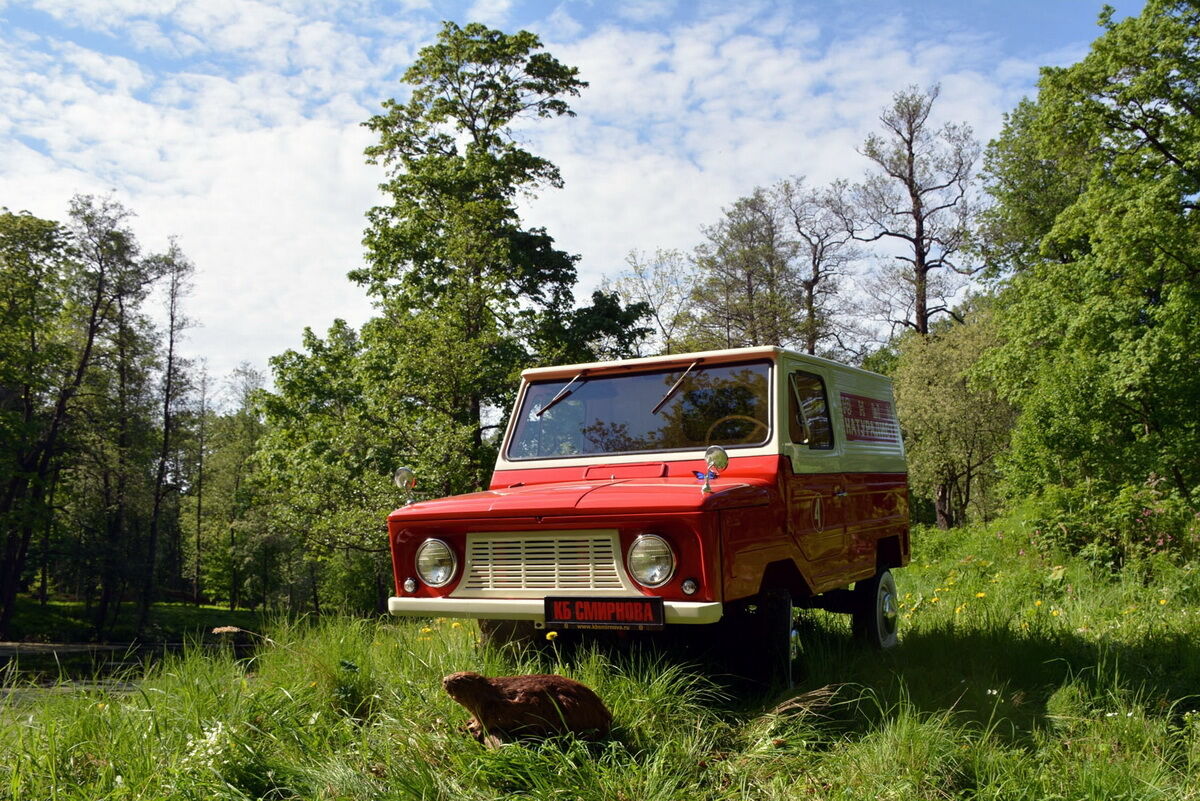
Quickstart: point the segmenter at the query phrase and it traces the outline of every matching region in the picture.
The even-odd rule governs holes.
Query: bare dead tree
[[[833,208],[848,234],[861,243],[897,243],[900,252],[892,254],[891,265],[880,270],[867,285],[881,319],[893,326],[909,327],[924,336],[936,314],[954,314],[948,299],[956,287],[954,276],[966,276],[978,271],[960,260],[973,212],[971,194],[974,166],[981,150],[969,125],[948,123],[935,129],[929,119],[940,89],[936,85],[925,91],[913,85],[895,94],[892,103],[879,115],[883,133],[871,133],[859,151],[874,164],[875,170],[858,183],[838,182],[833,189]]]

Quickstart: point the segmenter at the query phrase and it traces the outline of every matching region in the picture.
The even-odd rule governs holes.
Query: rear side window
[[[789,430],[792,441],[807,446],[811,449],[831,449],[834,443],[826,392],[822,378],[814,374],[802,371],[796,371],[789,374],[790,398]]]

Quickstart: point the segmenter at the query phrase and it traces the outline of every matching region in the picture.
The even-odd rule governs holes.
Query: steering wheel
[[[749,430],[748,434],[742,437],[739,442],[748,442],[759,426],[765,431],[769,430],[766,423],[762,421],[747,415],[737,414],[730,414],[721,417],[712,423],[707,430],[704,440],[706,442],[710,442],[714,431],[721,425],[726,422],[733,420],[742,420],[750,423],[754,426]]]

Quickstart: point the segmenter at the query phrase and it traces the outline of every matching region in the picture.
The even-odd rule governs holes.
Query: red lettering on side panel
[[[846,439],[852,441],[888,443],[898,443],[900,439],[900,431],[890,401],[882,400],[841,392],[841,402]]]

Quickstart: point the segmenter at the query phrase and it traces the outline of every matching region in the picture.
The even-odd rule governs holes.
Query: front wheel
[[[771,589],[737,604],[729,604],[725,616],[718,625],[719,637],[713,639],[719,661],[731,674],[761,685],[773,685],[789,688],[794,686],[798,678],[799,640],[795,625],[795,613],[790,593],[781,589]]]
[[[898,604],[895,580],[889,570],[885,569],[869,579],[857,582],[854,588],[853,626],[855,635],[872,647],[880,650],[894,648],[898,643]]]

